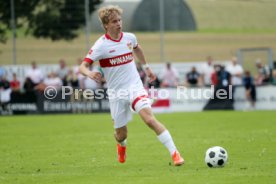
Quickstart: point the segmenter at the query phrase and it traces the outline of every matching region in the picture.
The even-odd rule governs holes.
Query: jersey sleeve
[[[130,36],[133,47],[133,49],[136,49],[138,46],[138,42],[136,36],[134,34],[130,33]]]
[[[90,64],[93,64],[93,62],[98,61],[101,59],[102,55],[102,49],[100,49],[100,47],[96,42],[91,48],[88,53],[84,59],[84,62],[86,62]]]

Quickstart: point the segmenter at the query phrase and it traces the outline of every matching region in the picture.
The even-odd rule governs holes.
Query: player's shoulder
[[[95,42],[93,46],[95,48],[102,48],[105,43],[106,39],[104,35],[102,35],[102,36],[98,38]]]
[[[132,38],[136,38],[135,34],[133,33],[127,32],[123,32],[124,36],[125,37]]]

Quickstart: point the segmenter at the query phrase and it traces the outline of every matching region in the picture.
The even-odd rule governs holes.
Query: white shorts
[[[139,113],[140,110],[144,108],[151,108],[151,101],[148,97],[148,95],[144,88],[139,90],[133,90],[128,92],[130,92],[126,98],[118,98],[120,99],[110,101],[110,105],[111,115],[114,122],[114,127],[115,129],[120,128],[127,125],[128,122],[132,120],[132,111]]]

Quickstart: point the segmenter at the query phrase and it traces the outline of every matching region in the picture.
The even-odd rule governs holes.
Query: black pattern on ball
[[[224,164],[224,160],[223,159],[219,159],[221,160],[218,160],[218,165],[221,166]]]
[[[223,154],[225,154],[225,150],[221,149],[220,148],[220,152]]]
[[[215,156],[215,152],[211,151],[209,154],[210,159],[211,158],[214,158]]]
[[[209,163],[207,163],[208,167],[213,167],[213,165]]]

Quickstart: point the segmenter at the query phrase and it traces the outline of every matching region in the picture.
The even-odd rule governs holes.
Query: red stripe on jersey
[[[85,58],[83,61],[88,63],[90,64],[94,63],[92,62],[94,61],[89,58]]]
[[[100,62],[100,66],[103,67],[112,67],[121,65],[129,63],[133,61],[134,59],[132,52],[131,52],[129,53],[128,53],[121,55],[111,58],[102,59],[98,62]]]
[[[105,36],[106,38],[115,42],[120,42],[123,36],[123,32],[120,33],[120,38],[117,40],[112,39],[110,36],[110,34],[109,36],[106,32]]]
[[[144,96],[140,96],[135,99],[132,104],[132,108],[135,112],[135,106],[139,100],[144,99],[142,98],[146,98],[149,96],[145,95],[142,95]]]

